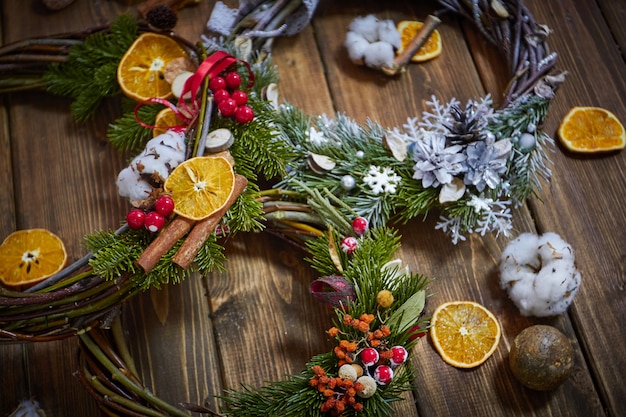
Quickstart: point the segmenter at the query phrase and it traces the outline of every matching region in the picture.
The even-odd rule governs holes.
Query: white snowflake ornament
[[[367,175],[362,179],[371,189],[373,194],[377,195],[383,193],[395,194],[397,188],[401,181],[401,177],[394,172],[391,168],[385,167],[382,168],[374,165],[371,165]]]

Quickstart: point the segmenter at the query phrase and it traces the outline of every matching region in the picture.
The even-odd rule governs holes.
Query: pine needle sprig
[[[112,280],[117,278],[124,273],[129,272],[134,275],[139,273],[134,261],[140,256],[148,243],[148,235],[143,231],[134,231],[130,230],[119,235],[112,231],[99,231],[85,235],[85,244],[93,253],[93,257],[89,263],[95,274],[102,277],[107,280]]]
[[[204,244],[194,259],[193,271],[199,272],[202,276],[206,276],[211,272],[221,271],[222,272],[226,270],[225,265],[226,257],[224,253],[224,247],[217,242],[218,238],[214,232]]]
[[[81,43],[71,46],[66,63],[50,65],[44,77],[49,93],[71,97],[74,101],[71,106],[71,113],[77,121],[85,121],[92,117],[103,98],[119,94],[120,90],[117,80],[117,65],[136,37],[138,30],[138,25],[136,19],[128,14],[122,14],[112,23],[108,32],[97,32],[89,36]]]
[[[136,117],[134,109],[127,112],[109,125],[107,132],[107,138],[113,147],[121,152],[136,151],[142,149],[146,142],[153,137],[152,129],[148,129],[137,123],[137,118],[149,125],[154,125],[158,112],[162,110],[164,106],[159,104],[142,106],[138,109]],[[130,99],[124,99],[123,102],[130,102]],[[133,100],[132,104],[137,104]]]
[[[311,267],[322,276],[341,275],[342,273],[335,264],[332,253],[337,254],[341,265],[346,265],[348,261],[348,257],[340,248],[338,244],[342,236],[334,229],[330,229],[327,233],[316,239],[312,239],[305,242],[306,248],[309,255],[305,260],[310,263]],[[332,240],[332,248],[331,245],[331,238]]]
[[[262,223],[263,215],[263,204],[258,200],[259,190],[259,186],[255,183],[249,182],[245,190],[228,210],[224,218],[224,222],[227,226],[228,234],[234,234],[240,231],[249,232],[261,232],[266,226]]]

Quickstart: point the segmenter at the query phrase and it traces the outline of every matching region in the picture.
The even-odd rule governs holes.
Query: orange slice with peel
[[[17,287],[32,285],[49,277],[60,271],[65,265],[67,258],[65,246],[59,237],[46,229],[28,229],[14,232],[7,236],[0,246],[0,280],[8,286]]]
[[[421,48],[419,49],[411,59],[412,62],[423,62],[434,58],[440,55],[442,51],[442,43],[440,33],[435,29],[431,35]],[[397,24],[397,30],[401,36],[401,47],[399,48],[398,53],[402,52],[410,43],[411,41],[424,25],[423,22],[403,20]]]
[[[168,129],[176,126],[180,126],[184,124],[182,120],[178,118],[172,109],[167,107],[158,112],[156,117],[153,132],[153,138],[161,134],[166,133]]]
[[[235,177],[232,165],[227,159],[221,156],[202,156],[188,159],[176,167],[169,176],[164,185],[165,191],[171,195],[175,205],[174,212],[181,216],[194,220],[202,220],[217,211],[225,205],[233,192],[234,188]]]
[[[598,107],[573,107],[563,119],[559,127],[558,132],[559,137],[563,145],[572,152],[591,153],[604,152],[623,149],[626,145],[626,132],[623,125],[615,115],[606,109]]]
[[[117,80],[124,94],[138,101],[142,101],[152,97],[165,99],[172,96],[170,83],[165,78],[165,70],[168,63],[176,58],[189,57],[185,50],[173,39],[164,35],[149,32],[145,32],[138,37],[126,52],[118,65]]]
[[[485,362],[497,348],[501,334],[501,329],[498,321],[494,315],[482,305],[472,301],[451,301],[438,306],[432,316],[430,333],[434,346],[445,362],[453,366],[461,368],[473,368]]]

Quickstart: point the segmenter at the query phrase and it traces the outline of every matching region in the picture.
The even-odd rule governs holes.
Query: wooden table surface
[[[626,151],[594,156],[576,156],[557,144],[551,156],[554,163],[552,180],[517,215],[515,231],[557,232],[573,246],[584,283],[567,315],[541,319],[522,317],[498,285],[497,264],[507,238],[473,236],[457,246],[435,228],[436,214],[400,227],[402,242],[400,257],[415,271],[434,277],[427,315],[441,302],[459,299],[476,300],[493,311],[502,324],[503,336],[495,353],[483,366],[467,371],[444,364],[427,337],[413,351],[417,378],[412,396],[396,406],[399,416],[626,416],[626,324],[626,216],[625,211]],[[170,311],[164,324],[158,321],[147,293],[128,302],[123,313],[131,346],[147,385],[167,401],[199,403],[241,383],[258,384],[300,371],[312,355],[330,349],[324,333],[332,313],[309,296],[308,285],[316,276],[298,252],[278,238],[263,234],[241,234],[227,243],[228,272],[193,278],[168,289]],[[370,118],[387,127],[401,126],[408,117],[420,116],[432,94],[444,101],[456,96],[461,102],[491,93],[497,103],[509,77],[498,54],[471,26],[448,14],[442,17],[443,54],[431,62],[411,66],[404,75],[393,78],[351,64],[341,44],[348,24],[354,17],[370,13],[395,20],[422,18],[439,7],[432,1],[322,1],[311,24],[300,35],[275,42],[274,59],[279,68],[282,97],[311,114],[343,112],[361,122]],[[73,260],[83,255],[82,237],[93,230],[115,228],[129,207],[118,195],[114,179],[129,155],[119,155],[106,141],[107,124],[121,113],[118,100],[107,101],[94,120],[78,124],[69,115],[70,101],[41,92],[5,94],[0,103],[0,214],[0,238],[19,228],[45,227],[61,235]],[[626,51],[626,2],[613,0],[533,0],[526,3],[538,21],[553,29],[548,45],[559,54],[557,68],[570,73],[552,105],[544,129],[554,138],[560,119],[575,105],[606,107],[626,123],[626,66],[621,51]],[[98,416],[97,407],[72,372],[77,368],[75,339],[58,342],[27,344],[0,344],[0,416],[8,415],[22,398],[35,397],[49,416]],[[575,350],[575,374],[554,392],[536,392],[521,387],[508,368],[508,351],[514,337],[527,326],[539,323],[554,325],[567,335]],[[18,1],[0,2],[3,43],[103,24],[127,9],[134,13],[137,1],[80,0],[58,13],[46,12],[38,0]],[[202,0],[198,6],[181,10],[176,32],[190,40],[198,40],[215,2]]]

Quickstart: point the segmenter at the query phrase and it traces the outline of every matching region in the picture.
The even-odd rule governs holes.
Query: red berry
[[[248,97],[247,93],[242,90],[236,90],[231,94],[231,98],[240,106],[246,105],[248,102]]]
[[[132,209],[127,213],[126,217],[126,221],[129,227],[136,230],[142,228],[144,225],[145,218],[145,214],[142,210],[138,209]]]
[[[155,204],[155,208],[156,212],[160,214],[165,217],[166,217],[172,214],[174,210],[174,200],[169,196],[165,195],[158,198]]]
[[[226,83],[227,88],[231,89],[231,90],[239,88],[241,84],[241,76],[236,72],[230,72],[226,74],[224,78]]]
[[[243,124],[251,122],[254,118],[254,111],[250,107],[246,105],[242,105],[237,108],[235,112],[235,120],[239,123]]]
[[[145,218],[144,227],[151,232],[158,232],[164,227],[165,223],[165,218],[160,214],[155,211],[153,211],[146,214]]]
[[[235,101],[230,98],[228,98],[223,100],[218,103],[218,108],[223,117],[230,117],[234,115],[238,107]]]
[[[374,372],[374,378],[378,383],[382,385],[386,385],[392,381],[393,377],[393,372],[392,368],[386,365],[381,365],[376,368]]]
[[[368,220],[366,218],[362,217],[357,217],[353,220],[352,225],[352,227],[354,232],[359,235],[363,235],[367,231],[369,224]]]
[[[213,95],[215,103],[219,104],[222,101],[226,99],[230,98],[230,96],[229,92],[225,89],[221,89],[216,91],[215,91]]]
[[[346,253],[350,255],[351,254],[355,251],[358,245],[358,242],[356,238],[352,236],[349,236],[342,239],[340,245],[342,250]]]
[[[390,360],[392,366],[397,366],[403,363],[407,360],[408,356],[408,353],[406,349],[402,346],[395,346],[391,348],[391,350],[393,355]]]
[[[221,90],[225,89],[227,85],[225,80],[223,77],[217,76],[212,78],[209,82],[209,89],[214,93],[220,90]]]
[[[363,366],[367,367],[371,366],[375,364],[379,361],[379,355],[378,351],[374,348],[370,347],[363,349],[360,354],[360,359]]]

